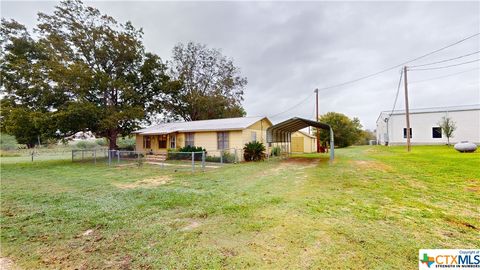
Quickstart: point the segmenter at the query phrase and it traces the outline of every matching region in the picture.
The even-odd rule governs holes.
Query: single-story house
[[[259,141],[266,144],[266,129],[273,124],[267,117],[240,117],[238,118],[232,118],[192,121],[188,122],[178,122],[164,123],[135,131],[136,137],[136,151],[145,151],[155,153],[160,153],[165,152],[169,149],[178,149],[188,145],[192,146],[203,147],[211,156],[219,156],[223,150],[232,154],[237,153],[239,159],[242,159],[241,151],[246,143],[253,141]]]
[[[210,156],[220,156],[221,152],[228,152],[232,154],[236,153],[239,159],[242,159],[241,151],[246,143],[253,141],[258,141],[267,145],[266,140],[266,131],[268,127],[272,126],[272,122],[266,117],[240,117],[238,118],[232,118],[192,121],[186,122],[179,122],[163,123],[135,131],[136,139],[136,151],[149,152],[156,154],[166,153],[168,149],[178,149],[187,145],[201,147],[205,149]],[[299,131],[292,134],[292,152],[303,152],[310,153],[316,151],[316,144],[315,137],[302,131]]]
[[[316,152],[317,148],[317,141],[315,136],[301,130],[298,131],[292,134],[291,141],[291,152],[300,153],[312,153]]]

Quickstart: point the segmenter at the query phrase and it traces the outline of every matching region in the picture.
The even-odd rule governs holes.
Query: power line
[[[403,69],[400,73],[400,77],[398,82],[396,94],[392,110],[390,114],[389,113],[389,118],[392,115],[395,109],[399,94],[401,84],[403,75]]]
[[[437,64],[446,62],[459,59],[462,58],[472,55],[480,53],[480,51],[475,51],[477,52],[474,52],[460,56],[453,58],[443,60],[435,62],[425,64],[410,66],[408,67],[412,68],[425,66]]]
[[[274,118],[275,117],[291,110],[300,105],[306,101],[310,98],[311,98],[310,95],[307,95],[305,98],[298,103],[289,108],[288,109],[276,114],[270,116],[270,118]]]
[[[438,67],[427,68],[417,69],[410,69],[408,70],[415,71],[419,71],[434,70],[447,68],[452,67],[463,65],[480,61],[480,59],[476,59],[476,60],[469,61],[456,64],[444,66]]]
[[[438,52],[446,49],[456,45],[470,39],[480,35],[480,32],[475,34],[467,37],[438,49],[420,56],[404,62],[396,65],[368,75],[366,75],[356,79],[333,85],[327,87],[319,88],[319,92],[320,91],[338,87],[349,84],[366,79],[397,68],[403,66],[407,64],[426,57]]]
[[[327,90],[356,82],[373,77],[386,72],[397,68],[426,57],[446,49],[468,40],[480,35],[480,33],[477,33],[470,36],[464,38],[455,42],[420,56],[409,60],[402,63],[398,64],[368,75],[363,76],[359,78],[348,81],[334,85],[328,86],[329,87],[318,88],[319,91]],[[272,118],[282,114],[291,110],[305,102],[310,96],[306,96],[303,100],[284,111],[278,113],[270,116]]]
[[[455,73],[442,76],[431,78],[423,80],[416,81],[410,82],[408,83],[410,84],[419,83],[434,80],[445,78],[461,74],[477,70],[479,70],[480,68],[473,68],[475,69],[471,69],[460,72]]]

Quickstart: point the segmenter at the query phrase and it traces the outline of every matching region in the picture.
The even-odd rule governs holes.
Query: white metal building
[[[473,105],[446,107],[442,107],[419,109],[410,109],[411,143],[419,145],[438,144],[446,144],[447,139],[439,127],[439,123],[445,116],[449,117],[455,122],[456,128],[452,138],[450,138],[450,143],[455,143],[461,141],[469,141],[480,145],[480,104]],[[406,144],[406,119],[404,110],[400,111],[385,111],[380,113],[376,123],[376,129],[377,143],[385,145],[388,141],[388,145],[393,145]]]

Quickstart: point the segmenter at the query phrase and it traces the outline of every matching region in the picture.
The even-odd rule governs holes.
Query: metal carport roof
[[[271,126],[267,130],[267,143],[289,143],[291,140],[291,134],[299,130],[310,126],[330,131],[330,160],[334,160],[334,142],[333,131],[331,127],[327,124],[307,119],[296,117],[292,118]]]

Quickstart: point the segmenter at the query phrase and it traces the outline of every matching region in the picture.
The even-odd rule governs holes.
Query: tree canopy
[[[319,117],[319,121],[323,123],[327,124],[331,126],[334,132],[334,139],[336,146],[341,147],[347,147],[357,142],[362,135],[362,126],[359,119],[355,117],[351,119],[347,116],[343,114],[334,112],[329,112]],[[325,142],[329,141],[330,135],[328,131],[320,130],[320,140]]]
[[[179,44],[174,47],[172,61],[167,66],[158,55],[144,50],[142,29],[137,29],[129,22],[122,23],[92,7],[87,6],[78,0],[67,0],[59,3],[52,14],[39,13],[34,38],[25,26],[13,20],[2,19],[1,27],[0,86],[2,93],[0,126],[2,131],[15,135],[19,142],[32,146],[40,136],[42,140],[60,135],[64,137],[80,131],[92,131],[95,135],[108,138],[110,149],[117,149],[116,137],[128,135],[142,123],[148,124],[154,118],[193,120],[241,116],[246,115],[240,103],[243,99],[243,89],[247,82],[233,62],[215,49],[209,49],[204,45],[191,42],[185,45]]]
[[[169,73],[174,80],[182,84],[177,87],[171,87],[165,99],[165,105],[168,112],[173,116],[188,121],[200,120],[217,118],[240,117],[246,115],[241,103],[243,100],[243,89],[247,83],[247,79],[241,76],[239,68],[234,65],[232,60],[222,55],[220,51],[216,49],[209,49],[205,45],[192,42],[185,44],[177,44],[173,49],[173,55],[169,67]]]

